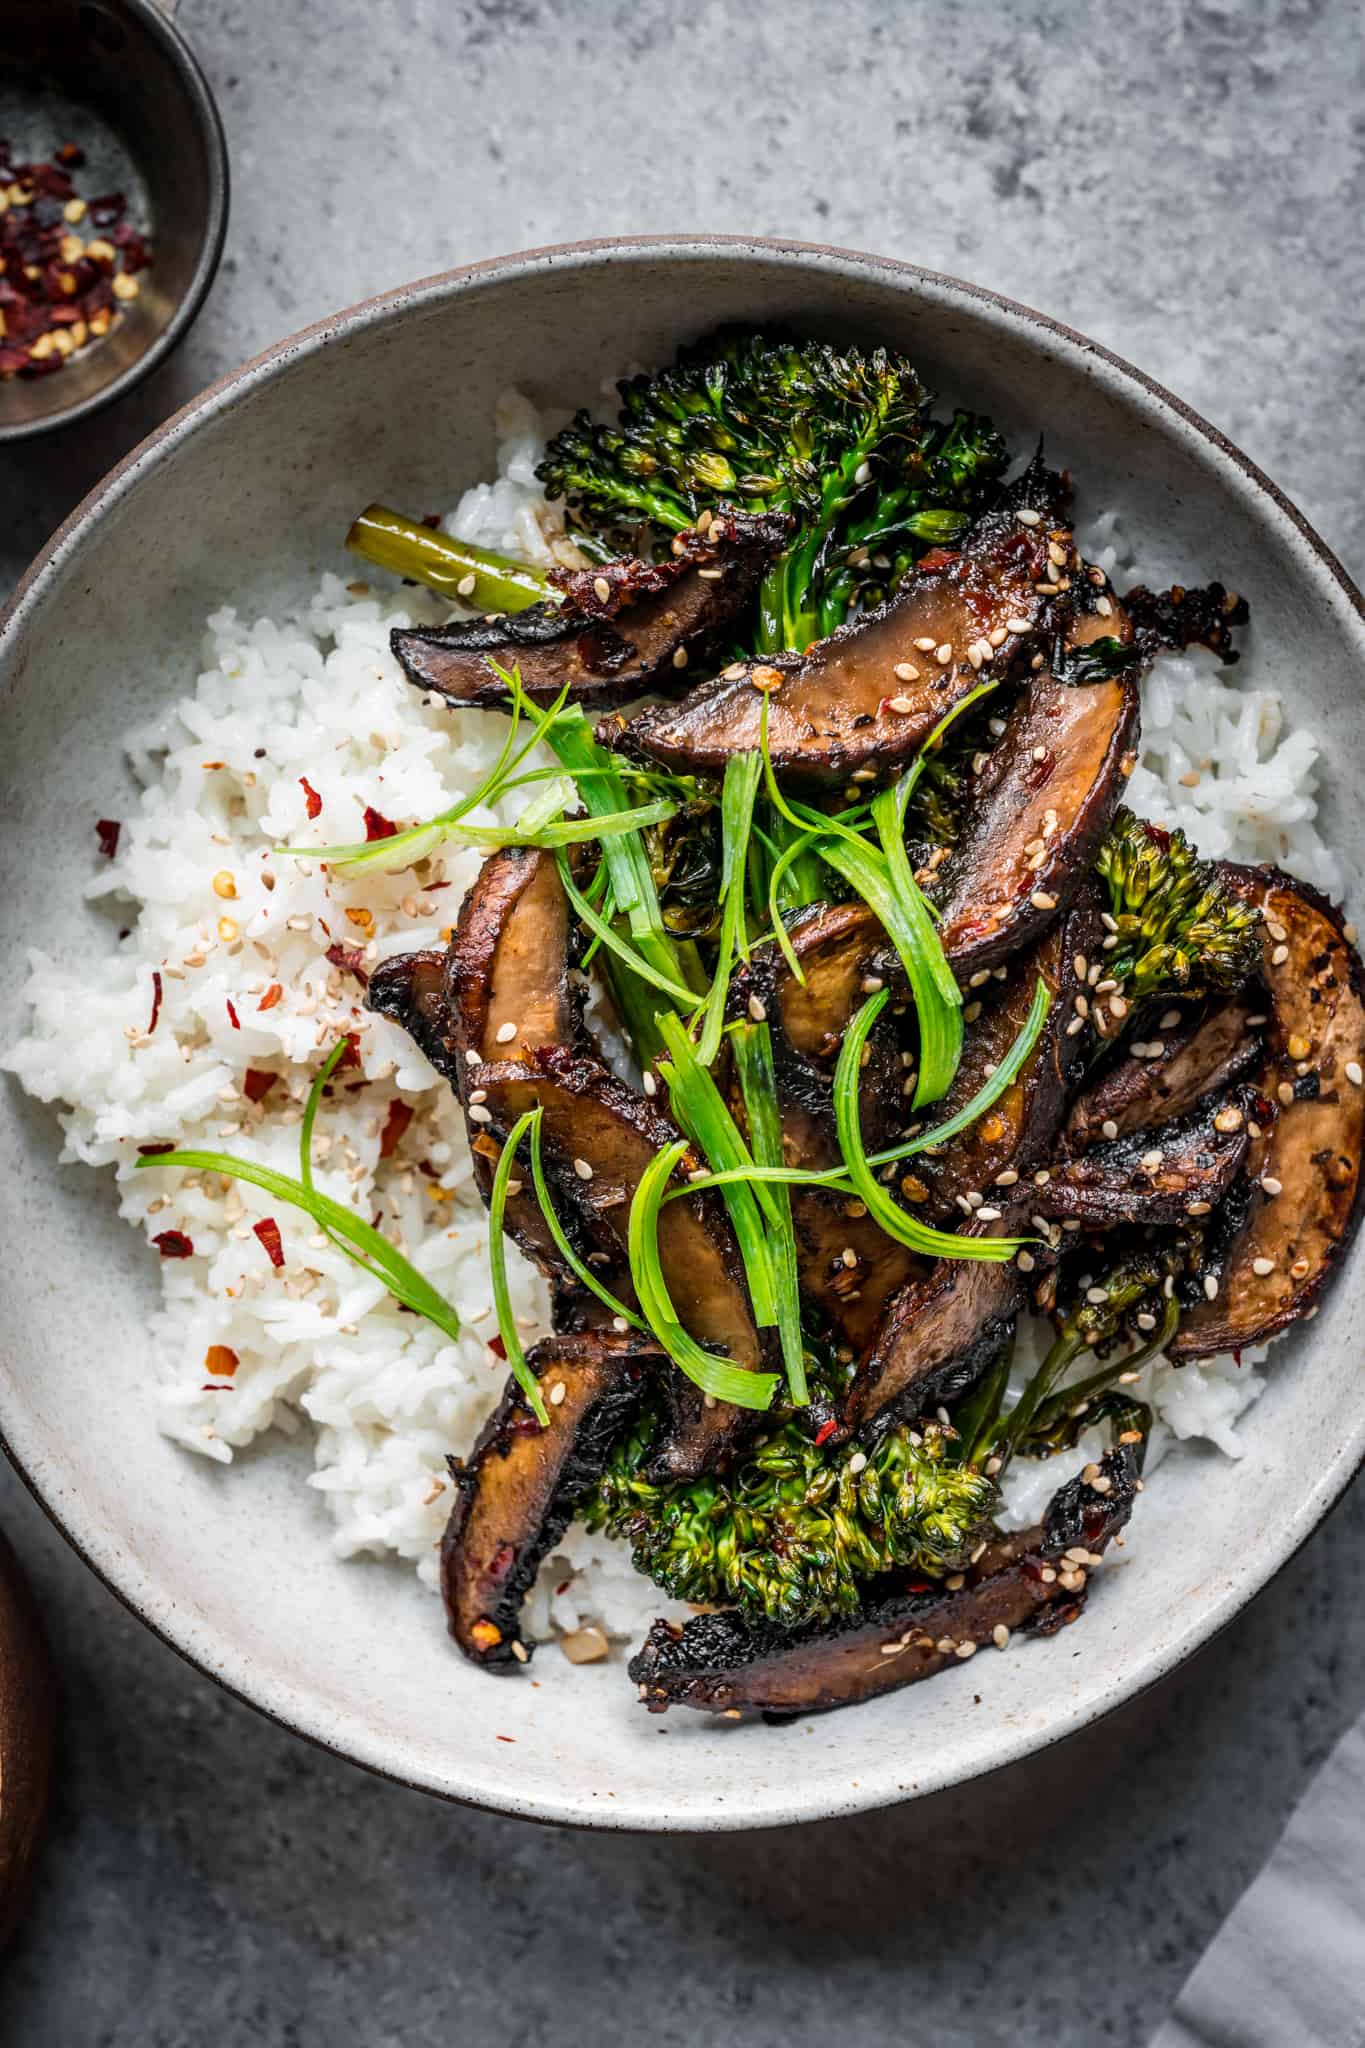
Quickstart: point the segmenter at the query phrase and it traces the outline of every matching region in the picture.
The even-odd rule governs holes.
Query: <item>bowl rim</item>
[[[226,136],[214,94],[188,40],[159,0],[117,0],[118,5],[164,48],[179,77],[207,154],[208,207],[194,271],[166,326],[118,376],[89,395],[36,420],[0,424],[0,446],[12,445],[66,428],[88,418],[131,391],[176,349],[196,318],[218,271],[225,241],[230,203],[230,172]],[[81,512],[118,472],[119,464],[86,497],[76,511]],[[157,429],[139,444],[139,452],[163,429]],[[192,400],[172,417],[177,420],[196,402]]]
[[[791,260],[794,270],[836,263],[949,298],[956,296],[1065,341],[1135,385],[1231,464],[1288,522],[1338,588],[1365,632],[1365,596],[1303,513],[1251,458],[1191,406],[1104,344],[1010,296],[898,258],[793,238],[697,233],[599,237],[534,247],[461,265],[367,297],[290,334],[208,385],[144,438],[85,495],[25,571],[0,613],[0,668],[47,584],[63,568],[88,522],[115,504],[202,422],[230,409],[234,395],[269,381],[297,356],[311,355],[345,334],[479,283],[532,275],[549,267],[676,255],[685,258],[741,254]],[[379,1777],[452,1803],[542,1823],[628,1832],[707,1832],[769,1827],[869,1810],[986,1775],[1055,1745],[1140,1697],[1201,1651],[1281,1573],[1338,1502],[1365,1462],[1365,1428],[1355,1454],[1319,1476],[1296,1519],[1274,1541],[1263,1577],[1230,1591],[1211,1625],[1189,1648],[1171,1648],[1140,1678],[1101,1701],[1070,1709],[1057,1725],[1032,1738],[1012,1743],[999,1760],[932,1775],[910,1792],[903,1787],[877,1788],[858,1801],[801,1805],[751,1818],[735,1807],[626,1820],[569,1797],[524,1799],[482,1787],[463,1791],[385,1762],[305,1724],[298,1709],[257,1695],[213,1667],[208,1649],[196,1651],[175,1638],[173,1624],[93,1557],[67,1514],[49,1500],[0,1425],[0,1449],[58,1532],[103,1585],[175,1654],[234,1698],[296,1736]]]

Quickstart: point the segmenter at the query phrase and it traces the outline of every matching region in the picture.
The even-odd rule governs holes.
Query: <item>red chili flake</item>
[[[229,1392],[235,1390],[232,1386],[213,1382],[208,1382],[201,1385],[201,1391],[222,1392]]]
[[[162,978],[160,972],[154,970],[152,974],[153,992],[152,1008],[148,1026],[148,1035],[153,1034],[157,1026],[162,1000]]]
[[[258,1012],[266,1011],[276,1006],[281,999],[283,993],[282,986],[277,983],[272,983],[266,990],[258,1004]]]
[[[340,942],[335,942],[326,949],[325,958],[337,968],[353,975],[363,987],[368,986],[369,976],[363,965],[364,954],[361,948],[347,946]]]
[[[150,1143],[141,1144],[136,1148],[140,1156],[158,1156],[176,1150],[175,1141],[158,1141]]]
[[[281,1268],[285,1263],[285,1258],[280,1230],[274,1218],[268,1217],[260,1220],[253,1227],[253,1231],[264,1248],[274,1267]]]
[[[243,1077],[242,1086],[243,1092],[251,1102],[259,1102],[266,1096],[276,1083],[278,1075],[248,1067]]]
[[[204,1362],[206,1370],[221,1378],[231,1377],[236,1371],[240,1362],[238,1354],[230,1346],[215,1344],[207,1348]]]
[[[395,1099],[390,1105],[380,1138],[379,1151],[381,1159],[392,1156],[412,1120],[414,1112],[411,1106],[401,1099]]]
[[[433,530],[440,529],[440,515],[434,514],[422,515],[420,523],[425,527]]]
[[[399,830],[398,826],[384,816],[371,806],[367,805],[364,810],[364,819],[367,842],[395,836]]]
[[[299,777],[300,785],[305,793],[306,811],[310,819],[316,818],[321,811],[323,802],[322,798],[304,777]]]
[[[339,1058],[336,1071],[340,1071],[360,1066],[359,1036],[355,1033],[347,1033],[345,1037],[346,1049]]]
[[[59,146],[54,152],[55,160],[64,167],[71,169],[82,167],[86,161],[85,152],[81,146],[73,142],[68,142]]]
[[[113,858],[117,851],[121,829],[120,821],[105,819],[96,821],[95,828],[99,841],[101,853],[107,858]]]
[[[238,1014],[231,998],[226,998],[225,1002],[227,1014],[232,1028],[239,1030],[241,1028]]]
[[[496,1334],[488,1340],[487,1349],[505,1363],[507,1356],[505,1345],[501,1336]]]
[[[820,1426],[813,1441],[817,1447],[822,1446],[835,1432],[837,1428],[837,1421],[833,1417]]]
[[[180,1259],[192,1256],[194,1248],[191,1239],[184,1233],[175,1229],[169,1229],[154,1236],[152,1241],[164,1259]]]
[[[499,1734],[494,1738],[501,1742],[514,1746],[517,1739],[505,1735]]]

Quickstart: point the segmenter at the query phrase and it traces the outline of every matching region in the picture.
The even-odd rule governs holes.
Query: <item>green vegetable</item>
[[[659,1259],[658,1214],[665,1187],[689,1147],[682,1138],[660,1152],[642,1174],[631,1204],[628,1225],[628,1251],[632,1279],[642,1312],[657,1341],[683,1373],[705,1393],[733,1405],[760,1410],[768,1408],[777,1386],[776,1375],[747,1371],[703,1349],[681,1325],[668,1292]]]
[[[1143,1248],[1120,1259],[1097,1279],[1091,1274],[1063,1321],[1058,1335],[1016,1404],[999,1423],[991,1436],[992,1448],[1006,1459],[1017,1451],[1026,1453],[1035,1434],[1045,1438],[1068,1411],[1112,1384],[1119,1374],[1139,1370],[1170,1341],[1179,1318],[1178,1304],[1162,1292],[1168,1269],[1159,1254]],[[1143,1312],[1155,1317],[1155,1330],[1142,1336],[1135,1349],[1112,1360],[1103,1372],[1086,1382],[1053,1394],[1060,1380],[1086,1351],[1107,1349]]]
[[[927,1256],[1004,1262],[1020,1249],[1023,1239],[1003,1237],[967,1237],[933,1229],[914,1218],[892,1198],[875,1174],[863,1146],[860,1127],[859,1090],[863,1049],[872,1027],[890,997],[884,989],[870,997],[846,1031],[833,1082],[833,1100],[841,1153],[853,1192],[865,1204],[874,1221],[892,1238]]]
[[[533,1120],[530,1127],[532,1174],[535,1194],[551,1237],[560,1255],[580,1283],[614,1315],[638,1330],[647,1328],[642,1319],[617,1298],[578,1255],[566,1234],[553,1204],[544,1171],[541,1144],[543,1110],[537,1107],[531,1114]]]
[[[788,1188],[780,1183],[758,1183],[759,1200],[768,1219],[777,1326],[792,1404],[805,1407],[809,1400],[801,1322],[795,1237]],[[752,1156],[756,1164],[779,1169],[784,1165],[780,1110],[769,1025],[742,1020],[729,1028],[749,1132]]]
[[[889,884],[913,940],[913,948],[902,955],[910,981],[919,1029],[919,1071],[912,1109],[939,1100],[949,1090],[960,1062],[964,1035],[962,995],[937,935],[932,917],[910,867],[904,839],[904,809],[914,786],[885,789],[872,800],[872,815],[882,847]]]
[[[658,1486],[645,1476],[657,1420],[647,1416],[617,1446],[583,1514],[588,1526],[632,1542],[634,1564],[674,1598],[736,1607],[748,1617],[789,1628],[857,1613],[864,1581],[895,1568],[941,1575],[963,1567],[986,1532],[999,1495],[990,1479],[948,1461],[943,1431],[893,1427],[871,1447],[822,1448],[799,1422],[787,1421],[724,1476]]]
[[[755,796],[763,765],[759,752],[732,754],[727,760],[722,791],[722,861],[720,891],[722,918],[717,953],[703,1015],[698,1055],[703,1065],[712,1065],[719,1050],[727,995],[735,955],[748,959],[746,888],[746,862]]]
[[[1105,955],[1105,973],[1121,984],[1130,1002],[1155,995],[1188,994],[1239,987],[1257,966],[1259,910],[1235,899],[1223,886],[1214,864],[1200,859],[1182,831],[1154,828],[1125,809],[1119,810],[1101,849],[1096,867],[1108,891],[1109,929],[1118,942]]]
[[[508,1189],[517,1149],[523,1137],[534,1125],[539,1112],[530,1110],[517,1121],[502,1149],[494,1173],[489,1200],[489,1261],[492,1290],[499,1334],[510,1369],[542,1427],[549,1427],[549,1417],[537,1380],[528,1363],[521,1342],[507,1278],[504,1224]]]
[[[311,1186],[256,1162],[225,1153],[194,1148],[141,1157],[135,1163],[139,1169],[178,1168],[215,1173],[248,1182],[309,1215],[404,1306],[421,1315],[454,1340],[461,1332],[458,1314],[415,1267],[364,1218]]]
[[[971,1125],[993,1105],[1013,1082],[1036,1045],[1051,1007],[1052,998],[1044,980],[1039,976],[1030,1010],[1024,1024],[1002,1060],[974,1096],[953,1115],[938,1125],[873,1156],[869,1164],[880,1167],[941,1145]]]
[[[413,522],[381,504],[372,504],[359,515],[346,536],[346,546],[378,567],[405,578],[421,582],[445,596],[486,612],[514,613],[543,602],[559,603],[559,594],[541,573],[524,563],[491,550],[454,539],[440,531]]]
[[[708,510],[782,511],[793,519],[792,537],[761,586],[753,652],[803,646],[838,626],[854,604],[890,585],[925,546],[955,539],[1004,470],[1007,452],[989,422],[960,412],[948,427],[927,417],[928,399],[908,359],[888,351],[840,350],[769,333],[729,331],[680,352],[673,367],[624,382],[617,425],[597,424],[583,411],[550,444],[538,473],[552,495],[565,497],[578,530],[603,546],[631,547],[643,521],[661,545]]]

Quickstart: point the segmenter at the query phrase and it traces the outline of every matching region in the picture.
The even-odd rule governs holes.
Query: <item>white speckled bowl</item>
[[[710,238],[592,244],[513,257],[418,284],[340,315],[270,351],[197,399],[109,476],[54,538],[0,625],[5,718],[2,919],[8,1036],[17,1021],[20,954],[30,940],[76,955],[97,930],[81,903],[91,821],[127,801],[119,735],[192,681],[202,618],[224,600],[262,611],[340,562],[339,540],[359,503],[445,504],[492,466],[492,400],[510,382],[554,402],[579,400],[627,361],[654,359],[723,319],[776,319],[903,346],[942,393],[991,411],[1020,446],[1040,430],[1081,479],[1082,509],[1121,503],[1147,578],[1220,576],[1253,600],[1257,658],[1323,734],[1338,772],[1326,822],[1355,873],[1365,852],[1359,693],[1365,646],[1361,598],[1303,519],[1241,455],[1167,394],[1085,339],[1018,306],[938,275],[838,250]],[[332,1560],[327,1519],[297,1448],[270,1449],[225,1470],[193,1460],[157,1435],[148,1399],[143,1334],[158,1278],[142,1246],[115,1217],[107,1179],[57,1165],[53,1118],[7,1085],[0,1220],[7,1252],[0,1330],[0,1425],[11,1457],[65,1534],[134,1611],[205,1672],[293,1729],[370,1767],[446,1796],[541,1819],[643,1829],[730,1828],[853,1812],[953,1783],[1053,1742],[1148,1685],[1209,1639],[1304,1541],[1365,1455],[1358,1256],[1312,1327],[1277,1350],[1268,1391],[1247,1420],[1244,1460],[1185,1454],[1161,1471],[1134,1522],[1123,1564],[1104,1573],[1079,1627],[854,1711],[778,1728],[716,1724],[681,1710],[657,1720],[638,1710],[621,1665],[574,1670],[551,1649],[526,1677],[494,1681],[465,1665],[444,1636],[438,1607],[405,1570]]]

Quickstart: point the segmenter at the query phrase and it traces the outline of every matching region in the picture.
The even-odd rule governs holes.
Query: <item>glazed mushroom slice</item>
[[[627,1244],[630,1204],[646,1166],[680,1134],[653,1102],[632,1090],[596,1061],[561,1048],[542,1048],[532,1064],[496,1063],[472,1070],[469,1106],[473,1137],[499,1147],[524,1111],[543,1108],[543,1150],[548,1190],[561,1222],[617,1298],[633,1304]],[[659,1213],[659,1251],[664,1280],[679,1316],[693,1338],[747,1371],[761,1368],[765,1350],[754,1324],[738,1253],[725,1212],[713,1192],[666,1202]],[[675,1419],[655,1462],[668,1477],[693,1477],[723,1457],[740,1437],[749,1413],[719,1402],[709,1406],[691,1382],[674,1372],[669,1383]],[[700,1162],[688,1154],[681,1171]]]
[[[1022,1296],[1021,1278],[1013,1263],[946,1259],[927,1264],[888,1303],[871,1352],[858,1367],[844,1404],[841,1427],[850,1434],[913,1417],[967,1391],[1011,1337]]]
[[[704,534],[693,529],[677,537],[672,555],[660,564],[631,558],[580,571],[552,571],[551,578],[565,594],[561,605],[538,605],[510,616],[452,623],[439,628],[394,630],[390,642],[411,683],[458,706],[507,709],[508,691],[490,664],[518,672],[528,697],[544,705],[568,686],[571,701],[604,708],[651,688],[676,688],[729,639],[731,629],[787,528],[781,516],[729,514],[710,522]]]
[[[731,982],[730,1006],[734,1016],[748,1015],[755,1000],[765,1012],[771,1033],[787,1163],[819,1171],[841,1163],[832,1099],[833,1068],[847,1027],[868,993],[865,984],[899,976],[899,963],[887,959],[884,929],[865,904],[813,905],[794,920],[787,934],[806,979],[799,983],[775,941],[759,945]],[[889,1297],[924,1265],[908,1249],[886,1235],[858,1203],[823,1190],[793,1186],[790,1196],[800,1286],[806,1299],[822,1313],[836,1339],[861,1354],[873,1338]],[[902,1104],[902,1068],[896,1019],[888,1010],[873,1029],[859,1094],[864,1141],[874,1150],[887,1140]]]
[[[653,1713],[677,1704],[740,1718],[752,1713],[801,1715],[862,1703],[966,1661],[976,1650],[1024,1631],[1051,1633],[1078,1618],[1086,1598],[1090,1571],[1131,1515],[1138,1475],[1132,1448],[1123,1445],[1055,1494],[1042,1526],[998,1541],[982,1554],[957,1590],[918,1581],[919,1591],[893,1579],[873,1583],[858,1617],[791,1632],[747,1624],[731,1611],[702,1615],[681,1626],[657,1620],[628,1668],[644,1705]]]
[[[1004,1058],[1026,1023],[1040,978],[1052,999],[1040,1036],[1017,1077],[986,1112],[942,1148],[906,1159],[899,1189],[913,1211],[937,1223],[961,1222],[964,1213],[1014,1204],[1020,1179],[1047,1162],[1083,1065],[1085,1036],[1074,1024],[1087,1010],[1085,970],[1101,932],[1093,890],[1088,888],[1071,910],[1018,961],[1012,962],[1004,985],[991,978],[968,992],[981,1009],[980,1017],[967,1024],[961,1063],[948,1095],[925,1116],[925,1123],[942,1123],[973,1099]]]
[[[1249,616],[1246,601],[1217,582],[1201,587],[1173,586],[1164,592],[1154,592],[1141,585],[1126,592],[1121,603],[1144,659],[1150,659],[1164,651],[1183,651],[1193,646],[1203,646],[1216,655],[1221,663],[1232,665],[1240,658],[1233,641],[1233,630],[1245,624]]]
[[[1152,1130],[1133,1131],[1116,1140],[1091,1147],[1077,1159],[1052,1165],[1046,1185],[1032,1189],[1031,1202],[1041,1214],[1057,1219],[1077,1219],[1086,1226],[1102,1227],[1129,1222],[1157,1225],[1182,1223],[1189,1218],[1209,1215],[1229,1194],[1246,1160],[1257,1099],[1252,1090],[1243,1090],[1204,1102],[1197,1111]]]
[[[539,1046],[573,1043],[581,1034],[581,1006],[570,983],[570,920],[567,900],[553,854],[538,849],[506,847],[488,857],[464,900],[445,961],[448,1005],[465,1058],[459,1084],[463,1086],[471,1051],[484,1061],[525,1061]]]
[[[1156,1039],[1146,1039],[1147,1056],[1138,1058],[1126,1053],[1079,1095],[1072,1107],[1064,1135],[1066,1151],[1074,1155],[1097,1143],[1127,1136],[1134,1131],[1153,1131],[1166,1123],[1187,1116],[1205,1096],[1217,1093],[1256,1070],[1261,1060],[1260,1013],[1251,997],[1239,994],[1193,1011],[1183,1011],[1175,1024],[1160,1023]]]
[[[532,1647],[522,1639],[520,1612],[540,1565],[568,1526],[578,1501],[600,1477],[614,1441],[633,1417],[649,1376],[664,1366],[663,1354],[641,1338],[597,1331],[545,1340],[528,1356],[546,1403],[548,1427],[540,1426],[515,1380],[510,1380],[499,1405],[483,1428],[468,1461],[448,1460],[455,1498],[441,1547],[441,1584],[450,1633],[465,1655],[486,1669],[503,1673],[529,1661]]]
[[[1046,629],[1057,584],[1048,549],[1074,563],[1066,481],[1037,461],[972,528],[959,551],[936,549],[924,557],[889,602],[806,649],[734,664],[676,704],[648,708],[631,720],[606,720],[599,733],[604,742],[682,772],[719,775],[731,753],[759,748],[763,702],[768,701],[768,741],[774,767],[784,780],[831,786],[858,777],[880,779],[914,756],[940,719],[981,681],[1006,672]]]
[[[1196,1306],[1183,1323],[1169,1351],[1172,1358],[1196,1358],[1260,1343],[1314,1309],[1322,1289],[1336,1270],[1358,1220],[1365,1119],[1365,969],[1336,909],[1316,891],[1272,868],[1249,869],[1225,865],[1219,875],[1242,900],[1261,909],[1261,971],[1269,994],[1265,1057],[1256,1085],[1276,1113],[1254,1131],[1246,1165],[1249,1199],[1247,1218],[1223,1260],[1217,1296]]]
[[[1139,693],[1134,673],[1088,684],[1070,684],[1043,670],[1034,678],[1009,720],[1006,733],[984,766],[963,839],[944,870],[946,891],[938,936],[959,978],[992,966],[1028,944],[1068,904],[1086,877],[1136,761],[1139,726]],[[1091,615],[1082,625],[1114,624]]]

